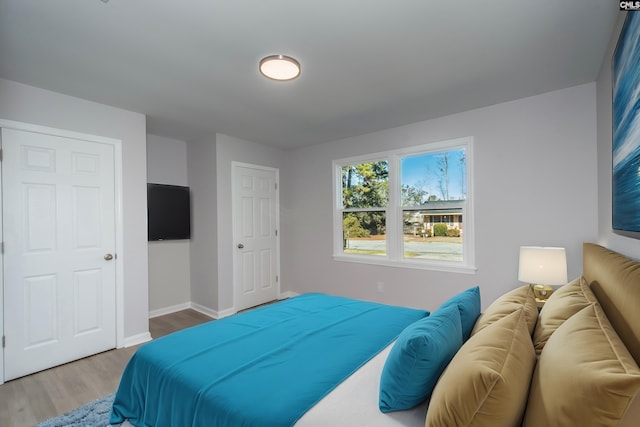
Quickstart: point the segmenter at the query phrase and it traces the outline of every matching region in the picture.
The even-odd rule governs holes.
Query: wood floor
[[[127,362],[135,351],[137,347],[132,347],[109,351],[18,379],[10,381],[0,386],[0,427],[21,427],[32,426],[47,419],[60,415],[115,391],[118,385],[121,374]],[[212,320],[207,316],[192,310],[185,310],[179,312],[151,319],[149,323],[151,337],[156,338],[181,329]]]

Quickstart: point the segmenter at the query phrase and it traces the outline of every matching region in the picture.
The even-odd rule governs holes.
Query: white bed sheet
[[[413,409],[383,414],[378,407],[380,378],[387,356],[393,346],[393,342],[353,374],[326,396],[298,420],[294,427],[409,427],[424,426],[428,403],[424,402]],[[133,427],[129,422],[125,421],[121,427]]]
[[[378,409],[380,377],[387,357],[394,343],[392,343],[353,374],[326,396],[305,414],[294,426],[299,427],[323,427],[327,426],[338,427],[388,427],[403,426],[407,427],[424,426],[428,403],[424,401],[421,405],[409,410],[387,413],[383,413]]]

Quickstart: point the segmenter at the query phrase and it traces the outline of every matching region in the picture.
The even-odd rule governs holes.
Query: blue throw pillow
[[[460,316],[457,307],[452,306],[437,310],[433,315],[417,321],[407,327],[399,336],[388,356],[381,375],[379,402],[379,408],[384,413],[394,411],[409,409],[419,404],[429,396],[441,374],[458,350],[462,345],[462,333]]]
[[[439,309],[451,306],[457,306],[459,310],[461,321],[463,337],[463,341],[466,341],[470,336],[474,326],[480,314],[481,304],[479,287],[475,286],[467,290],[456,295],[441,305]]]

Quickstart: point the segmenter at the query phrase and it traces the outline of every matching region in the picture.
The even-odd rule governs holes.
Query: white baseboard
[[[187,309],[191,309],[215,319],[219,319],[233,315],[237,313],[236,308],[231,308],[219,311],[191,302],[187,302],[179,304],[149,311],[148,317],[149,319],[173,313]],[[128,347],[138,345],[153,339],[148,331],[140,334],[129,337],[125,337],[123,347]],[[299,293],[291,291],[286,291],[279,294],[278,299],[281,300],[294,297],[299,295]]]
[[[280,300],[294,297],[300,295],[299,293],[291,291],[280,292],[278,299]]]
[[[149,312],[149,318],[152,318],[173,313],[187,309],[191,309],[214,319],[219,319],[238,313],[234,308],[227,309],[220,311],[214,310],[208,307],[193,302],[189,302],[159,309]]]
[[[193,302],[188,302],[150,311],[149,314],[149,319],[173,313],[187,309],[192,309],[215,319],[219,319],[233,315],[237,313],[236,308],[230,308],[219,311],[210,308]],[[281,300],[297,296],[300,294],[292,291],[286,291],[278,294],[278,300]]]
[[[152,340],[152,338],[149,332],[144,332],[146,333],[143,333],[128,337],[125,337],[123,347],[129,347],[145,343]]]
[[[234,309],[236,308],[229,308],[231,309],[226,309],[219,312],[218,311],[218,315],[217,319],[219,319],[230,316],[236,314],[237,314],[237,310]]]
[[[188,302],[179,304],[159,309],[149,311],[149,319],[173,313],[187,309],[192,308],[192,303]]]
[[[206,315],[215,319],[219,319],[227,316],[221,316],[221,312],[219,312],[208,307],[203,306],[192,302],[191,304],[190,302],[190,308],[198,312]],[[235,312],[234,312],[230,314],[235,314]]]

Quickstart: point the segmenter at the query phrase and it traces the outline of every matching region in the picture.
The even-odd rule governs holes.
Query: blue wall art
[[[612,190],[612,221],[614,230],[633,237],[640,238],[640,12],[628,13],[613,56],[613,115]]]

